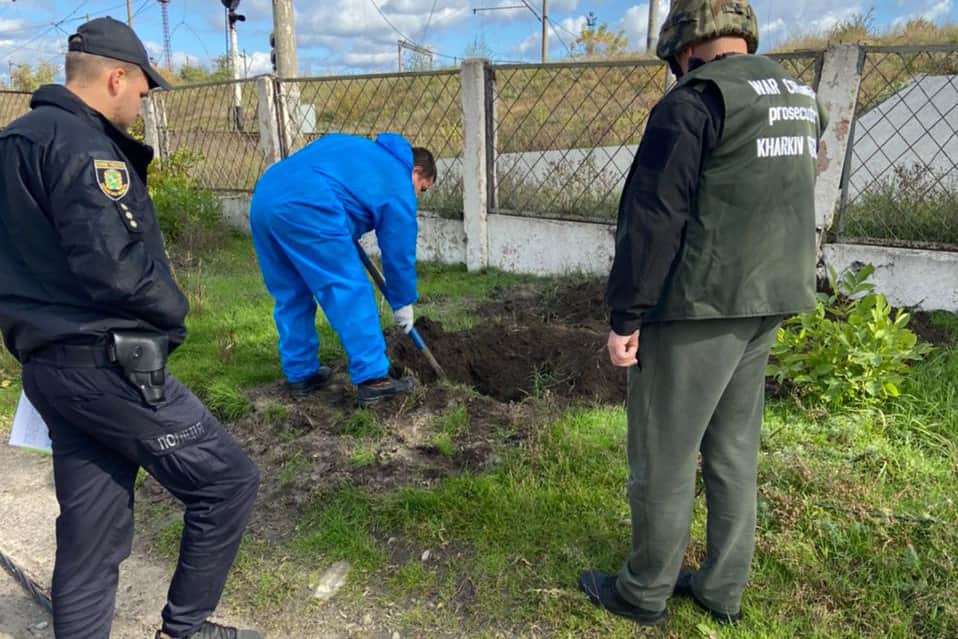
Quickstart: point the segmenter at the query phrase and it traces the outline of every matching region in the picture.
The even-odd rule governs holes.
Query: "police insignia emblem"
[[[97,182],[101,190],[108,197],[113,200],[118,200],[124,197],[127,193],[129,189],[129,173],[126,163],[120,161],[94,160],[94,166]]]

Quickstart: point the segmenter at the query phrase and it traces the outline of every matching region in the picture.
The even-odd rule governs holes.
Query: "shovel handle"
[[[433,355],[416,329],[412,328],[407,334],[410,338],[416,347],[424,356],[439,378],[445,378],[446,376],[441,366]],[[376,284],[382,294],[385,295],[386,283],[382,274],[371,260],[357,239],[354,242],[361,260],[364,266]]]

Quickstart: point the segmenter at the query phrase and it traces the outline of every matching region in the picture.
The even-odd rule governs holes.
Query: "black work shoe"
[[[238,629],[234,627],[220,625],[206,620],[199,628],[189,635],[186,635],[184,639],[263,639],[263,636],[258,632],[254,630],[244,629]],[[155,639],[161,639],[166,636],[159,631],[155,634]]]
[[[356,400],[356,404],[363,407],[370,406],[383,400],[403,394],[411,393],[416,383],[412,377],[404,377],[400,379],[390,378],[388,377],[364,382],[359,385]]]
[[[292,398],[297,400],[302,399],[326,386],[331,378],[332,372],[330,368],[326,366],[320,366],[318,371],[305,380],[298,382],[287,382],[286,386]]]
[[[642,626],[657,626],[666,622],[669,617],[665,609],[658,611],[648,611],[632,604],[623,599],[616,588],[617,577],[598,571],[587,571],[580,576],[579,585],[594,605],[605,609],[614,614],[627,618]]]
[[[698,599],[692,588],[692,579],[694,572],[687,569],[682,569],[677,579],[672,596],[691,599],[697,606],[709,614],[716,622],[724,624],[734,624],[739,622],[741,618],[741,612],[730,614],[720,612],[711,608]]]

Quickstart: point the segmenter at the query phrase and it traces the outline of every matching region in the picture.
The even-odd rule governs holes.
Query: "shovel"
[[[407,334],[410,338],[415,346],[423,355],[439,378],[442,379],[446,378],[444,371],[427,346],[417,330],[413,327]],[[381,292],[385,295],[386,283],[383,276],[369,257],[359,242],[355,241],[355,245],[357,249],[359,256],[365,267]]]

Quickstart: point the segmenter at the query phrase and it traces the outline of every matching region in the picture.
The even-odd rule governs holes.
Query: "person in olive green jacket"
[[[593,603],[643,625],[659,625],[667,620],[666,601],[672,596],[690,597],[718,621],[737,622],[753,553],[756,512],[757,459],[764,401],[764,371],[782,316],[814,309],[816,246],[814,199],[818,140],[826,122],[813,90],[789,76],[778,63],[757,54],[759,26],[748,2],[719,0],[674,0],[661,32],[657,53],[679,78],[676,87],[654,108],[625,185],[619,209],[615,254],[606,294],[612,317],[608,348],[613,365],[628,368],[628,492],[632,518],[632,546],[629,558],[616,576],[593,570],[582,574],[579,584]],[[700,452],[708,513],[706,554],[696,572],[684,567]]]

